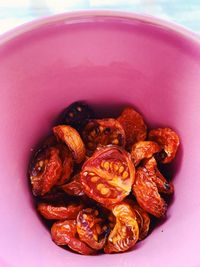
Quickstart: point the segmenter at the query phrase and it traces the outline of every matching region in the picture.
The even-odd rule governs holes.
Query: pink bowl
[[[60,15],[27,24],[4,35],[0,40],[0,86],[1,90],[0,107],[1,136],[0,140],[1,156],[0,164],[1,176],[0,212],[1,218],[0,235],[1,239],[0,252],[0,267],[79,267],[88,266],[137,267],[200,266],[199,240],[200,234],[200,180],[199,176],[200,170],[199,152],[200,142],[200,42],[197,36],[179,27],[152,18],[125,13],[102,11],[100,12],[82,12]],[[167,220],[156,228],[148,238],[138,244],[134,250],[124,254],[87,257],[74,254],[58,247],[51,241],[49,233],[42,224],[33,207],[32,198],[29,191],[26,173],[31,148],[49,131],[52,121],[63,108],[75,100],[86,100],[98,109],[103,109],[105,114],[118,113],[122,105],[131,104],[137,107],[144,115],[147,122],[154,126],[169,126],[177,130],[181,137],[181,147],[174,171],[174,182],[176,190],[174,200],[168,211]]]

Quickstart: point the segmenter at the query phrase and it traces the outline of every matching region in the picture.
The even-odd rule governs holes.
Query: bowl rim
[[[23,24],[12,29],[0,35],[0,46],[5,44],[11,40],[24,34],[31,31],[36,30],[41,27],[45,26],[49,26],[58,23],[63,23],[63,22],[67,24],[72,22],[76,23],[78,21],[86,19],[101,18],[113,18],[120,19],[118,18],[132,20],[139,23],[151,24],[152,26],[163,28],[163,30],[167,30],[174,34],[181,36],[195,44],[200,45],[200,35],[185,27],[176,23],[169,21],[156,17],[150,15],[124,11],[108,10],[80,10],[78,11],[74,11],[66,12],[35,19],[29,22],[23,23]]]
[[[173,34],[175,34],[179,37],[182,37],[188,40],[192,43],[200,48],[200,36],[185,28],[174,23],[169,22],[152,16],[144,15],[133,13],[128,12],[101,10],[96,11],[92,10],[93,11],[78,11],[65,13],[51,16],[34,20],[17,27],[5,33],[0,36],[0,46],[5,45],[16,38],[21,36],[31,31],[36,30],[44,26],[44,27],[53,25],[57,23],[67,23],[71,21],[75,23],[80,19],[100,17],[105,18],[116,18],[127,19],[131,21],[139,23],[143,23],[155,26],[160,28],[164,30],[167,30]],[[3,262],[2,265],[7,267],[7,264]],[[0,262],[4,259],[0,258]]]

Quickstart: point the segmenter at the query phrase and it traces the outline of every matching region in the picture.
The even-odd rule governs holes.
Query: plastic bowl
[[[1,176],[0,213],[1,217],[0,232],[0,267],[84,267],[100,266],[115,267],[151,267],[186,266],[195,267],[200,266],[199,239],[200,235],[200,180],[199,176],[200,170],[199,152],[200,142],[200,42],[197,36],[184,29],[156,19],[127,13],[99,11],[63,14],[27,24],[2,36],[0,40],[0,120],[1,126],[0,139],[1,157],[0,164]],[[57,246],[52,242],[48,231],[43,225],[35,212],[27,180],[27,166],[32,147],[49,131],[52,121],[65,106],[76,100],[85,100],[106,114],[118,113],[123,105],[132,104],[142,112],[147,122],[153,126],[171,126],[181,135],[181,147],[173,173],[176,192],[173,203],[169,208],[167,219],[154,230],[150,236],[140,243],[130,252],[112,255],[92,256],[83,256],[72,253]]]

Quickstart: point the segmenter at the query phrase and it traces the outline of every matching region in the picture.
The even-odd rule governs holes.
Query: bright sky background
[[[131,11],[139,13],[152,15],[176,22],[193,30],[200,33],[200,0],[0,0],[0,34],[16,26],[39,17],[55,14],[68,11],[86,9],[109,9]]]

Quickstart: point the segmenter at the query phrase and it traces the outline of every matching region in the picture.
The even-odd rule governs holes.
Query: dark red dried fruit
[[[82,102],[75,102],[73,103],[65,109],[61,115],[60,122],[59,124],[63,124],[70,125],[73,127],[78,130],[82,129],[89,119],[90,119],[94,116],[94,112],[92,110],[86,103]]]

